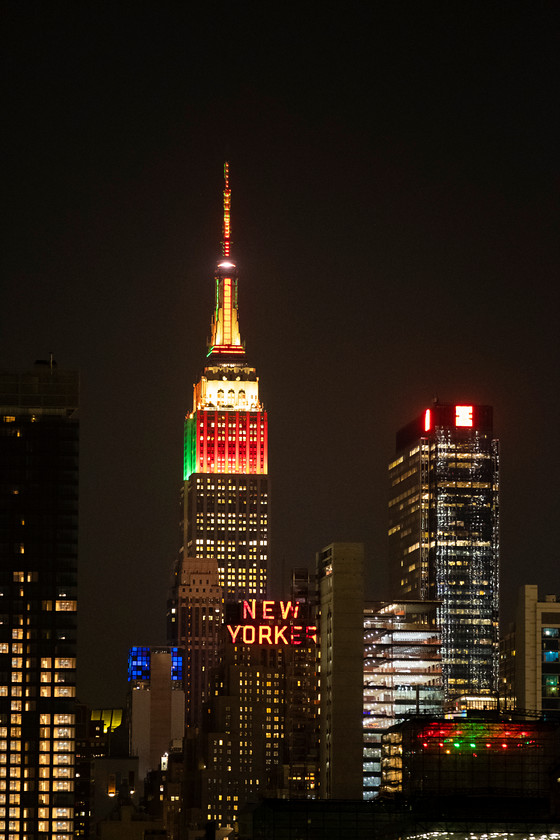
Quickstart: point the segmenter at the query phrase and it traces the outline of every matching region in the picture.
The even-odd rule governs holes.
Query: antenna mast
[[[222,247],[223,257],[228,258],[230,257],[231,234],[230,223],[231,197],[231,191],[229,187],[229,163],[225,161],[224,168],[224,181],[223,204],[224,211],[223,214],[223,236]]]

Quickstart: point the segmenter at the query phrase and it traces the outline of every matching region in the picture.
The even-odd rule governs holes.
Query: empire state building
[[[229,166],[226,162],[224,171],[222,258],[217,263],[215,275],[215,306],[211,323],[211,334],[204,370],[194,389],[192,410],[186,415],[184,430],[184,464],[182,498],[182,559],[203,558],[216,560],[219,582],[225,602],[266,597],[269,559],[269,494],[267,444],[267,415],[259,398],[259,385],[256,369],[248,363],[240,334],[238,315],[238,275],[236,263],[231,254],[231,244]]]

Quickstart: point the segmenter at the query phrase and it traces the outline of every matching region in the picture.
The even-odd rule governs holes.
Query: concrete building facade
[[[537,585],[525,585],[520,588],[517,604],[514,637],[514,692],[517,708],[540,713],[560,711],[560,596],[552,594],[540,599]]]
[[[333,543],[317,554],[317,575],[320,616],[320,688],[321,704],[320,727],[320,798],[362,799],[363,727],[363,575],[364,549],[361,543]]]

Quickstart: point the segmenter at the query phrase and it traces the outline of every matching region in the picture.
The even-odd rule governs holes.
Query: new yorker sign
[[[226,619],[232,619],[226,625],[229,637],[232,643],[250,645],[289,646],[317,645],[317,627],[310,619],[308,606],[292,601],[253,600],[245,600],[240,604],[230,606],[226,614]]]

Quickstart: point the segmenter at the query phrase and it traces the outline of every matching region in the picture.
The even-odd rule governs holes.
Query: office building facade
[[[51,356],[50,361],[36,363],[34,369],[23,374],[0,372],[0,795],[0,837],[15,840],[40,836],[63,840],[74,838],[76,635],[78,536],[78,408],[79,382],[77,373],[59,370]]]
[[[317,685],[317,653],[318,631],[313,607],[307,600],[293,598],[279,601],[249,599],[237,604],[226,605],[225,650],[221,667],[214,675],[214,692],[203,737],[202,812],[221,827],[235,826],[246,802],[264,797],[314,798],[317,794],[317,732],[318,710]]]
[[[441,601],[440,615],[444,690],[447,699],[463,696],[494,697],[498,687],[499,508],[499,442],[494,438],[492,407],[479,405],[449,405],[436,402],[397,434],[396,456],[389,466],[390,493],[389,508],[389,546],[393,595],[400,598]]]
[[[557,715],[560,710],[560,596],[552,594],[539,598],[538,585],[525,585],[520,588],[518,597],[513,638],[514,642],[506,661],[510,663],[509,671],[516,707],[521,710],[546,714],[551,713]]]
[[[364,611],[364,675],[363,698],[364,760],[363,799],[372,799],[379,794],[381,782],[381,734],[399,721],[412,714],[441,714],[443,706],[443,692],[441,666],[441,638],[437,615],[438,602],[422,601],[402,601],[398,602],[374,602],[366,604]]]
[[[183,557],[217,558],[220,582],[225,601],[235,601],[245,597],[264,598],[267,590],[269,551],[268,425],[267,416],[259,397],[259,385],[256,369],[247,362],[238,324],[238,278],[237,267],[231,256],[229,168],[225,164],[225,178],[222,258],[218,263],[215,276],[216,298],[206,364],[200,380],[195,384],[192,410],[185,418],[182,541]]]

